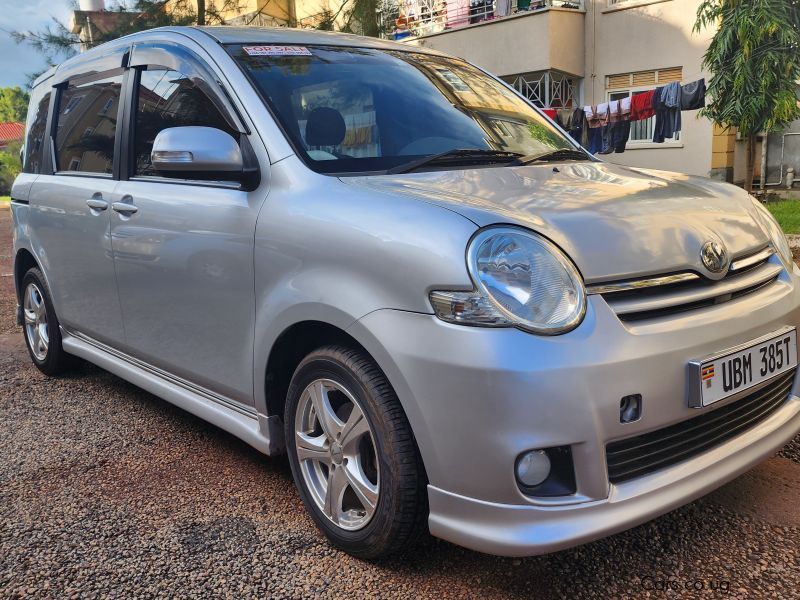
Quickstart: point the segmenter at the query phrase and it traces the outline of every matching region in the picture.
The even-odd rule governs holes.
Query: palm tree
[[[721,127],[735,127],[746,140],[746,164],[745,189],[750,193],[753,184],[756,135],[781,129],[800,116],[795,88],[800,75],[800,0],[703,0],[698,9],[694,31],[698,32],[707,27],[718,27],[703,60],[703,67],[712,73],[707,92],[711,100],[700,113]]]

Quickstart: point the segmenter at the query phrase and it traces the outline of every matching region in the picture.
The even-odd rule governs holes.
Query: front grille
[[[693,272],[683,272],[633,280],[619,281],[587,286],[587,293],[601,295],[622,321],[629,321],[657,318],[680,312],[711,306],[732,300],[751,293],[770,285],[776,281],[783,269],[772,248],[766,247],[736,259],[732,263],[725,277],[717,282]]]
[[[709,412],[665,428],[611,443],[606,446],[606,457],[610,483],[617,483],[645,475],[696,456],[738,435],[775,412],[787,399],[792,388],[795,370],[776,377],[773,381],[742,399]]]

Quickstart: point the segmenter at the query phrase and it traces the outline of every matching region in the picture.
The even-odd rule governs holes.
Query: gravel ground
[[[48,379],[35,370],[27,357],[19,328],[13,323],[9,212],[0,209],[0,455],[0,596],[67,598],[129,597],[414,598],[521,598],[800,597],[800,463],[800,437],[782,453],[709,496],[630,531],[568,551],[520,560],[487,557],[430,538],[406,555],[381,564],[367,564],[331,549],[305,514],[284,459],[267,459],[231,436],[93,366],[83,365],[71,378]]]

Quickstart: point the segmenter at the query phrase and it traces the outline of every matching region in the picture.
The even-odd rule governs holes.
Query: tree
[[[20,151],[22,144],[21,140],[9,143],[7,147],[0,151],[0,196],[4,196],[9,195],[14,180],[21,170]]]
[[[114,24],[106,30],[98,31],[89,44],[95,46],[131,33],[157,27],[194,25],[225,24],[225,15],[241,13],[241,0],[200,0],[196,2],[197,11],[189,0],[121,0],[105,12],[117,15],[117,17],[108,21]],[[50,25],[38,31],[16,31],[11,34],[17,43],[27,43],[43,54],[52,65],[76,53],[82,44],[87,44],[86,40],[82,40],[64,24],[54,19]]]
[[[386,25],[381,17],[383,10],[390,4],[379,0],[339,0],[339,5],[335,10],[328,8],[311,17],[315,22],[314,27],[321,30],[338,31],[373,37],[379,37],[386,32]]]
[[[6,87],[0,89],[0,122],[24,122],[26,117],[29,98],[28,94],[18,87]]]
[[[756,137],[761,132],[769,132],[781,129],[800,116],[796,92],[796,83],[800,76],[800,0],[703,0],[698,9],[694,32],[710,27],[718,27],[703,60],[703,67],[712,72],[707,91],[711,100],[700,113],[722,127],[735,127],[746,140],[746,164],[745,189],[750,192],[753,186]]]

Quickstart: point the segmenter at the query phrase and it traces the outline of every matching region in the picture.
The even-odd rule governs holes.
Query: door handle
[[[108,206],[108,202],[100,198],[96,198],[94,197],[87,200],[86,201],[87,206],[94,210],[98,211],[102,211],[106,210]]]
[[[134,205],[129,203],[123,202],[114,202],[111,206],[114,211],[121,214],[128,215],[136,213],[139,209]]]

